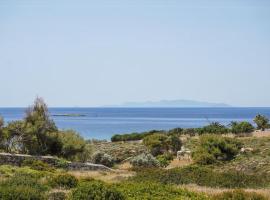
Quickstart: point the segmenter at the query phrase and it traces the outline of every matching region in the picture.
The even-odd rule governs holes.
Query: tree
[[[257,115],[254,119],[255,124],[256,123],[258,131],[259,130],[260,130],[264,131],[265,129],[270,127],[269,120],[267,117],[259,114],[260,115]]]
[[[56,132],[58,131],[56,126],[54,122],[50,118],[47,106],[43,100],[42,98],[37,97],[34,103],[34,105],[29,108],[26,112],[26,116],[24,120],[25,122],[25,131],[29,138],[31,138],[32,142],[30,145],[29,152],[31,154],[46,154],[50,151],[48,142],[50,142],[50,138],[48,135],[49,133]]]

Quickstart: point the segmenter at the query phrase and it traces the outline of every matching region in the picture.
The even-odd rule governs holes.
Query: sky
[[[127,0],[123,1],[105,0],[96,1],[40,0],[0,0],[0,107],[18,107],[30,105],[36,96],[43,97],[50,107],[71,107],[76,106],[87,107],[119,104],[131,101],[135,102],[184,99],[224,103],[236,106],[270,106],[270,0],[264,0],[164,0]]]

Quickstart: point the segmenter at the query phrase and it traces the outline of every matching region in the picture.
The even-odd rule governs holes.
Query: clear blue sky
[[[28,106],[37,95],[43,97],[50,106],[90,106],[111,105],[129,101],[153,101],[165,99],[187,99],[226,103],[238,106],[270,106],[270,1],[264,0],[233,0],[193,1],[169,0],[103,1],[31,0],[0,0],[0,107],[9,106]]]

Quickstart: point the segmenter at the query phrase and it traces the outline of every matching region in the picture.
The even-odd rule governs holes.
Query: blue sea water
[[[245,120],[251,122],[254,117],[259,113],[270,117],[270,108],[243,108],[228,107],[224,108],[49,108],[51,115],[66,114],[81,114],[85,116],[52,116],[58,127],[62,129],[73,129],[80,133],[84,138],[89,139],[93,138],[100,139],[110,139],[112,135],[135,132],[140,132],[152,130],[166,130],[178,127],[187,128],[196,127],[200,127],[216,121],[226,125],[233,121],[240,121]],[[6,123],[12,121],[22,119],[25,114],[25,108],[0,108],[0,114],[4,119]]]

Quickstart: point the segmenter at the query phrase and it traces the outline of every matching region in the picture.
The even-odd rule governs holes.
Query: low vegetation
[[[59,157],[59,164],[53,167],[48,164],[33,158],[26,159],[20,166],[0,165],[0,199],[7,200],[41,200],[45,199],[56,200],[82,200],[86,199],[99,200],[177,200],[183,199],[192,200],[265,200],[269,197],[255,192],[248,192],[244,190],[252,188],[255,190],[263,188],[270,192],[270,137],[252,137],[251,133],[256,129],[263,131],[269,127],[269,121],[265,116],[257,115],[254,120],[256,127],[248,122],[232,122],[227,126],[215,122],[201,128],[190,128],[186,129],[178,128],[167,131],[154,131],[112,136],[112,142],[91,140],[93,141],[86,141],[77,133],[71,130],[59,130],[51,119],[46,104],[39,97],[27,111],[23,120],[15,121],[6,124],[0,116],[0,151],[12,153],[21,153],[35,155],[51,155]],[[71,172],[63,169],[68,160],[81,162],[90,161],[94,163],[106,165],[115,169],[109,172],[95,172],[105,177],[113,173],[115,181],[107,181],[110,179],[94,180],[90,173],[85,175],[81,172]],[[212,194],[186,190],[190,184],[200,187],[209,187],[216,190],[226,189],[226,191]],[[181,148],[191,152],[191,158],[176,159]],[[173,161],[181,163],[188,159],[187,164],[173,168],[166,167]],[[121,165],[126,165],[131,167],[122,170]],[[126,173],[126,177],[120,176]]]
[[[212,135],[208,134],[210,135],[202,135],[199,140],[199,143],[195,149],[192,155],[193,158],[196,163],[201,164],[207,165],[208,164],[212,164],[221,161],[226,161],[234,159],[235,157],[239,152],[242,146],[241,142],[235,138],[221,137],[216,135]]]

